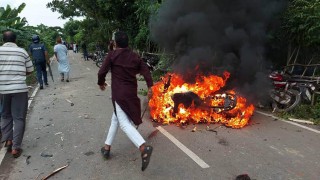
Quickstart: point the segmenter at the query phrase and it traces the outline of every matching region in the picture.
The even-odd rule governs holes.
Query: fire
[[[153,95],[149,102],[151,117],[156,121],[165,124],[176,123],[180,124],[191,123],[221,123],[229,127],[236,128],[243,128],[248,122],[253,113],[254,109],[253,105],[247,105],[247,100],[243,97],[237,96],[235,91],[231,90],[227,92],[219,94],[218,91],[225,86],[226,82],[230,76],[230,73],[226,72],[224,74],[224,78],[214,75],[204,76],[198,75],[194,84],[187,84],[179,74],[171,73],[166,74],[163,78],[152,87]]]

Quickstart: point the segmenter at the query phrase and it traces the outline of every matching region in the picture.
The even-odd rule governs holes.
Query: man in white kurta
[[[60,37],[58,38],[57,39],[57,43],[54,47],[54,53],[57,60],[59,64],[58,65],[58,70],[61,76],[61,81],[63,82],[66,78],[66,82],[69,82],[69,78],[70,66],[68,58],[68,51],[66,46],[62,44],[62,41]]]

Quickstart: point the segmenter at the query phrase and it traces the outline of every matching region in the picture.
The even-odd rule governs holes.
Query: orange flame
[[[221,88],[225,86],[226,82],[230,76],[230,73],[224,71],[224,78],[214,75],[204,76],[198,75],[194,84],[187,84],[180,75],[173,73],[169,73],[162,77],[162,81],[157,82],[152,88],[153,95],[149,102],[151,117],[156,121],[164,124],[175,123],[181,124],[188,123],[221,123],[229,127],[236,128],[242,128],[247,124],[254,111],[254,105],[247,105],[246,99],[243,97],[237,96],[235,108],[227,111],[219,111],[219,108],[201,108],[195,105],[194,100],[191,106],[187,107],[182,103],[178,105],[178,112],[174,114],[174,103],[172,96],[177,93],[181,93],[192,92],[198,96],[203,102],[208,97],[215,95]],[[223,103],[221,99],[216,99],[212,98],[209,103],[210,106],[218,106]],[[233,90],[228,92],[229,94],[236,95],[236,94]]]

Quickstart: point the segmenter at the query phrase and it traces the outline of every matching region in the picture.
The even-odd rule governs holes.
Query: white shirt
[[[34,70],[32,62],[27,52],[22,48],[18,47],[15,43],[8,42],[4,44],[2,45],[4,46],[0,46],[0,94],[8,94],[24,92],[28,92],[28,88],[26,84],[26,72],[31,72]]]

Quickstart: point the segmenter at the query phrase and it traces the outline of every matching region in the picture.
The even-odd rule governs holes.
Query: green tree
[[[319,55],[320,33],[320,0],[290,0],[288,6],[286,10],[283,14],[281,18],[282,22],[280,30],[278,34],[276,45],[282,49],[287,49],[287,58],[286,62],[284,61],[283,65],[287,64],[298,63],[302,63],[306,64],[311,63],[318,63],[319,59],[314,57]]]
[[[31,37],[32,31],[30,31],[30,29],[25,27],[28,21],[24,18],[19,17],[19,15],[25,7],[26,5],[27,4],[23,3],[17,8],[13,8],[13,9],[8,5],[5,9],[4,7],[0,7],[0,31],[10,30],[16,33],[18,37],[17,39],[17,43],[19,46],[26,47],[28,43],[29,37]],[[1,33],[0,37],[2,42],[2,33]]]
[[[150,33],[149,22],[150,16],[155,15],[160,6],[160,4],[158,1],[156,2],[148,0],[137,0],[134,5],[137,10],[135,11],[135,15],[136,15],[139,27],[138,32],[134,38],[134,44],[136,48],[145,51],[155,51],[155,44],[151,41],[150,37]]]
[[[158,1],[142,0],[132,1],[134,0],[99,0],[95,1],[87,0],[73,0],[65,1],[53,0],[46,5],[53,11],[56,11],[60,13],[62,18],[71,18],[75,16],[85,16],[85,19],[81,23],[81,32],[84,36],[85,40],[91,42],[90,48],[94,44],[101,43],[107,46],[107,42],[112,38],[113,31],[120,30],[126,31],[131,39],[131,46],[142,49],[149,49],[145,47],[150,44],[148,23],[149,17],[154,10],[159,5]]]
[[[64,24],[64,28],[63,29],[64,33],[67,37],[67,41],[72,42],[76,41],[75,40],[74,37],[79,33],[81,29],[80,28],[80,21],[75,20],[72,20],[68,21],[68,22]]]
[[[296,45],[307,47],[311,47],[318,46],[320,43],[320,0],[292,0],[289,4],[287,11],[283,14],[283,24],[282,28],[285,36],[288,41]]]

